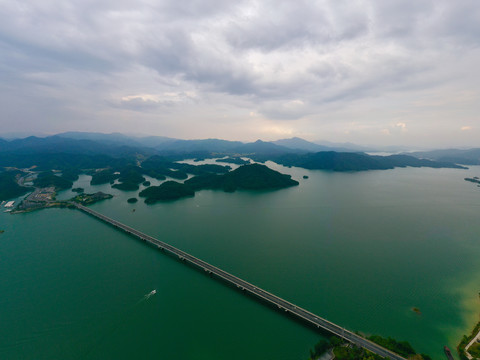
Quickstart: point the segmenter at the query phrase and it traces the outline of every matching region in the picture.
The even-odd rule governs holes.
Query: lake
[[[479,318],[480,264],[480,188],[463,178],[480,175],[480,167],[474,166],[468,170],[415,168],[346,173],[287,168],[268,162],[271,168],[289,174],[300,182],[299,186],[278,191],[225,193],[221,191],[199,191],[194,197],[173,202],[145,205],[142,198],[136,205],[125,201],[139,193],[111,189],[110,185],[89,186],[90,177],[83,174],[74,185],[90,192],[103,191],[113,194],[114,198],[92,205],[93,209],[168,243],[353,331],[392,337],[410,342],[417,351],[429,354],[435,359],[444,359],[443,345],[454,349],[464,333],[469,333]],[[0,268],[0,359],[187,359],[192,360],[237,359],[307,360],[309,351],[320,338],[319,334],[274,310],[141,242],[76,210],[48,209],[26,214],[10,215],[2,210],[0,217]],[[65,200],[75,195],[71,191],[64,191],[57,196]],[[155,288],[156,294],[147,296]]]

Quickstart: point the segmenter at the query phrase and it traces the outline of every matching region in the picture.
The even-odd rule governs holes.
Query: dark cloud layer
[[[480,61],[480,7],[475,0],[405,1],[243,1],[231,2],[211,0],[188,1],[50,1],[25,3],[3,0],[0,9],[0,105],[3,109],[0,124],[10,132],[30,127],[33,131],[52,132],[73,130],[142,132],[181,137],[272,138],[293,135],[344,141],[417,144],[424,138],[433,145],[452,145],[470,142],[480,135],[479,103],[477,65]],[[398,133],[398,123],[405,124]]]

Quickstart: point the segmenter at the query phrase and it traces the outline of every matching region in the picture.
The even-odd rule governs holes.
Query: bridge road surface
[[[208,263],[170,245],[152,237],[86,207],[74,202],[71,203],[80,210],[120,229],[129,234],[134,236],[174,255],[178,256],[179,259],[194,265],[202,269],[210,274],[213,274],[227,282],[236,286],[240,289],[247,292],[264,301],[278,307],[278,309],[295,316],[300,319],[310,324],[323,329],[352,343],[385,358],[393,360],[407,360],[401,356],[333,323],[266,291],[251,284],[227,272]]]

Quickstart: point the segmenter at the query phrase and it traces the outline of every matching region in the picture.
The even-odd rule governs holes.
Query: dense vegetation
[[[158,186],[152,186],[140,192],[139,196],[146,198],[145,203],[150,204],[160,201],[167,201],[179,199],[185,197],[190,197],[194,196],[194,191],[190,186],[186,185],[173,181],[167,181]]]
[[[90,194],[82,194],[78,195],[72,199],[70,199],[81,204],[85,206],[90,205],[102,200],[109,199],[113,197],[111,194],[106,194],[102,192],[96,192],[98,193]]]
[[[6,200],[20,196],[32,190],[31,189],[18,185],[15,179],[16,172],[6,171],[0,173],[0,201]]]
[[[137,198],[133,197],[134,198],[130,198],[126,201],[129,203],[135,203],[139,200]]]
[[[480,330],[480,322],[478,322],[473,330],[469,336],[464,335],[461,341],[457,347],[457,351],[459,355],[461,360],[468,360],[468,358],[465,353],[465,348],[471,340]]]
[[[141,164],[143,170],[146,175],[150,176],[159,180],[164,180],[167,176],[173,178],[182,180],[187,178],[188,176],[185,172],[174,170],[172,168],[173,162],[165,157],[156,155],[150,157]]]
[[[381,360],[383,358],[369,351],[359,347],[353,346],[346,346],[347,344],[344,340],[337,336],[333,336],[328,340],[321,339],[310,352],[310,359],[316,359],[331,348],[337,360]],[[408,342],[402,341],[397,341],[391,338],[384,338],[378,335],[374,335],[367,338],[370,340],[408,359],[423,360],[431,360],[430,356],[423,354],[417,354]]]
[[[137,164],[138,160],[148,159],[141,164],[146,174],[161,180],[168,176],[177,179],[187,179],[186,174],[200,175],[200,173],[190,171],[204,171],[184,165],[173,162],[188,158],[209,158],[223,156],[230,156],[222,161],[242,162],[239,156],[247,156],[260,161],[272,160],[288,166],[297,166],[312,169],[323,169],[337,171],[354,171],[378,169],[390,169],[394,167],[403,166],[454,167],[453,163],[480,164],[480,149],[458,150],[442,150],[425,153],[415,153],[419,158],[403,155],[396,155],[388,157],[370,156],[362,153],[336,152],[337,148],[324,147],[298,139],[291,139],[287,142],[264,142],[259,140],[252,143],[242,143],[215,139],[197,140],[181,140],[160,138],[156,139],[144,139],[144,146],[138,141],[124,136],[114,137],[103,134],[90,134],[85,138],[70,138],[59,136],[40,138],[31,137],[17,140],[0,142],[0,166],[25,168],[36,166],[39,170],[92,169],[107,168],[120,169],[128,165]],[[206,171],[213,173],[221,173],[220,169]],[[336,151],[311,152],[319,149]],[[146,144],[158,144],[155,149]],[[423,158],[435,159],[441,162],[434,162]]]
[[[197,176],[186,181],[185,184],[191,186],[194,190],[209,189],[220,189],[229,192],[239,189],[252,190],[263,190],[278,189],[298,185],[297,181],[291,179],[290,175],[285,175],[271,169],[264,165],[258,164],[251,164],[242,166],[233,171],[223,175],[213,175],[215,174]]]
[[[93,173],[92,178],[90,182],[91,185],[97,185],[109,183],[117,179],[120,175],[115,173],[112,169],[107,169]]]
[[[121,190],[130,191],[139,189],[139,184],[144,183],[145,179],[142,175],[143,170],[139,167],[131,165],[121,170],[118,180],[120,183],[111,186],[114,188],[117,188]]]
[[[194,195],[194,192],[203,189],[220,189],[229,192],[239,189],[254,190],[264,190],[277,189],[291,186],[298,185],[297,181],[291,179],[290,175],[285,175],[270,169],[267,166],[259,164],[253,164],[251,165],[244,165],[233,171],[222,175],[213,174],[199,175],[188,180],[183,184],[172,181],[168,181],[158,186],[152,186],[142,191],[139,195],[147,198],[145,203],[153,203],[157,201],[173,200]]]
[[[35,179],[33,183],[35,187],[43,188],[46,187],[55,187],[56,190],[62,190],[71,188],[74,183],[70,180],[63,178],[65,177],[55,175],[52,171],[46,171],[38,174],[37,178]]]
[[[217,159],[216,162],[229,163],[233,164],[242,165],[249,164],[250,162],[239,157],[229,157],[225,158]]]
[[[9,167],[28,168],[34,166],[36,166],[38,170],[47,170],[56,169],[60,170],[69,169],[88,169],[105,168],[110,166],[115,167],[119,167],[127,165],[130,161],[124,158],[115,158],[104,155],[68,154],[70,153],[46,153],[38,152],[23,154],[25,153],[7,152],[0,152],[0,166]]]
[[[220,174],[228,172],[231,168],[227,166],[223,166],[214,164],[194,165],[174,162],[167,158],[162,156],[153,156],[145,160],[141,165],[145,174],[160,180],[170,177],[175,179],[182,180],[189,178],[187,174],[198,175],[202,175],[211,173]]]
[[[476,342],[477,343],[472,344],[468,350],[468,351],[474,358],[479,359],[480,359],[480,344]]]
[[[396,353],[405,357],[415,354],[415,351],[409,343],[405,341],[397,341],[391,337],[385,338],[378,335],[373,335],[368,338],[369,340],[379,345]]]
[[[474,148],[472,149],[461,150],[459,149],[452,149],[436,150],[424,152],[416,152],[410,154],[420,158],[426,158],[442,162],[447,162],[459,164],[472,165],[480,165],[480,148]]]
[[[302,154],[284,154],[273,157],[260,157],[259,160],[272,160],[283,165],[301,167],[307,169],[313,169],[339,171],[355,171],[392,169],[396,167],[404,167],[408,166],[415,167],[428,167],[439,168],[443,167],[458,168],[463,167],[449,163],[441,163],[405,155],[379,156],[372,156],[361,153],[342,153],[329,151],[327,152],[322,152]]]
[[[480,179],[478,177],[475,177],[471,178],[464,178],[465,181],[467,181],[475,183],[480,184]]]
[[[79,169],[69,168],[62,170],[62,178],[75,182],[79,178],[79,174],[82,172]]]

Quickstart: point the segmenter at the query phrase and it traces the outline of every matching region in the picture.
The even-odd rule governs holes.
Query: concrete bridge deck
[[[370,351],[380,356],[393,360],[404,360],[406,359],[348,330],[306,310],[237,277],[166,243],[154,238],[128,226],[77,203],[73,203],[78,209],[121,230],[155,246],[160,249],[168,252],[173,255],[177,256],[180,260],[191,264],[256,297],[301,320],[309,324],[345,339],[354,344]]]

